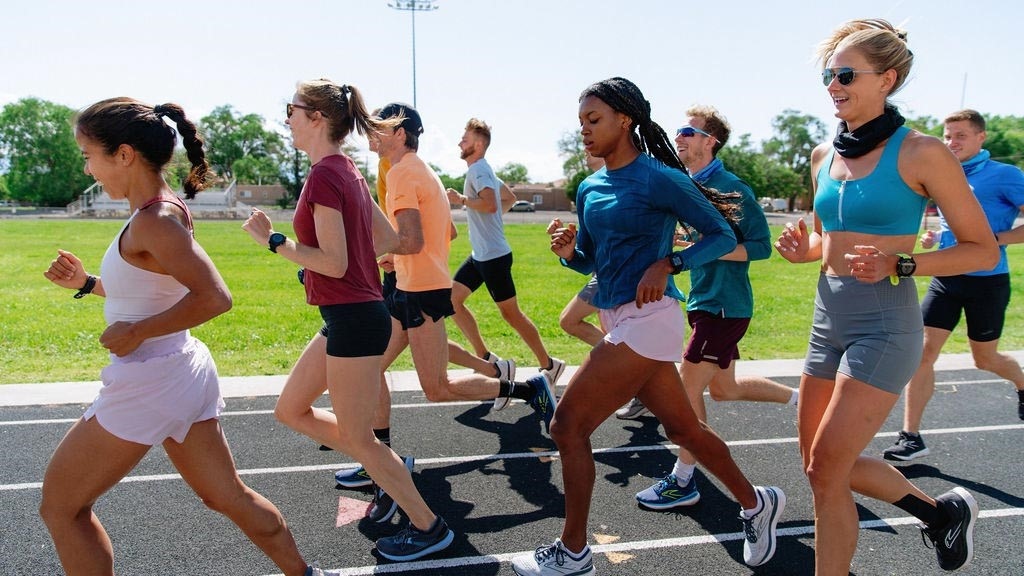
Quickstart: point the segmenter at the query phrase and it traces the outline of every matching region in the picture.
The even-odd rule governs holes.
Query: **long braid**
[[[675,147],[662,127],[651,119],[651,106],[637,86],[626,78],[615,77],[593,84],[582,92],[580,101],[589,96],[594,96],[605,102],[614,110],[628,116],[632,121],[633,130],[632,139],[638,150],[649,155],[670,167],[686,172],[685,168],[675,152]],[[740,207],[730,200],[740,195],[733,193],[723,193],[694,181],[694,184],[730,224],[736,224],[740,217]]]

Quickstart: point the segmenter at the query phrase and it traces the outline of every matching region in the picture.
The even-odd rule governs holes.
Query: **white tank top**
[[[139,268],[125,261],[120,252],[119,246],[121,237],[138,212],[138,210],[127,220],[106,251],[101,264],[101,275],[103,288],[105,293],[104,312],[105,319],[108,325],[118,321],[135,322],[155,315],[165,311],[177,303],[188,293],[188,289],[170,275],[156,273]],[[171,202],[187,210],[182,202],[176,198],[161,198],[154,200]],[[183,331],[146,340],[151,341],[182,335],[188,331]],[[189,229],[192,221],[189,217]]]

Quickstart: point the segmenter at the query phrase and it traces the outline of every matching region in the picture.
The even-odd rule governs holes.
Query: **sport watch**
[[[912,256],[904,253],[900,253],[896,255],[898,258],[896,266],[896,276],[899,278],[903,278],[912,276],[916,270],[916,262]]]
[[[272,252],[276,253],[278,248],[282,245],[287,241],[287,237],[283,234],[278,232],[274,232],[269,236],[268,243],[268,249]]]
[[[670,263],[672,267],[671,275],[677,275],[685,269],[684,263],[681,252],[674,252],[669,255]]]

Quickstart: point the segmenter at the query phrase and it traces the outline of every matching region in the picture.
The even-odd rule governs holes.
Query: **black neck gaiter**
[[[845,121],[840,121],[833,145],[836,151],[845,158],[855,158],[865,155],[891,136],[897,129],[905,123],[905,119],[894,106],[886,105],[884,113],[861,126],[853,131],[849,131]]]

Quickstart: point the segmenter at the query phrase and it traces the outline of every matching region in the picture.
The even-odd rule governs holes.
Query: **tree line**
[[[0,112],[0,200],[39,206],[66,206],[94,181],[82,171],[81,155],[73,136],[74,109],[38,98],[25,98],[4,106]],[[205,141],[212,170],[224,184],[236,179],[240,185],[281,184],[288,192],[283,204],[296,200],[308,169],[304,156],[293,148],[284,125],[270,126],[259,114],[243,114],[229,105],[219,106],[196,122]],[[786,110],[772,120],[773,136],[755,145],[748,133],[733,138],[718,154],[729,169],[748,182],[759,197],[787,198],[792,208],[798,199],[808,194],[811,186],[810,154],[816,144],[826,139],[829,131],[820,119],[794,110]],[[985,146],[995,159],[1024,167],[1024,116],[987,116],[988,137]],[[569,198],[574,201],[576,186],[587,174],[580,131],[566,132],[558,143]],[[177,151],[165,174],[171,187],[178,188],[191,166],[182,150]],[[498,177],[510,184],[531,182],[526,166],[512,161],[496,170]],[[928,116],[907,119],[909,126],[941,138],[941,120]],[[466,176],[449,174],[432,164],[445,186],[461,190]],[[375,189],[376,167],[356,161],[371,189]],[[348,146],[345,152],[357,160],[356,147]]]

